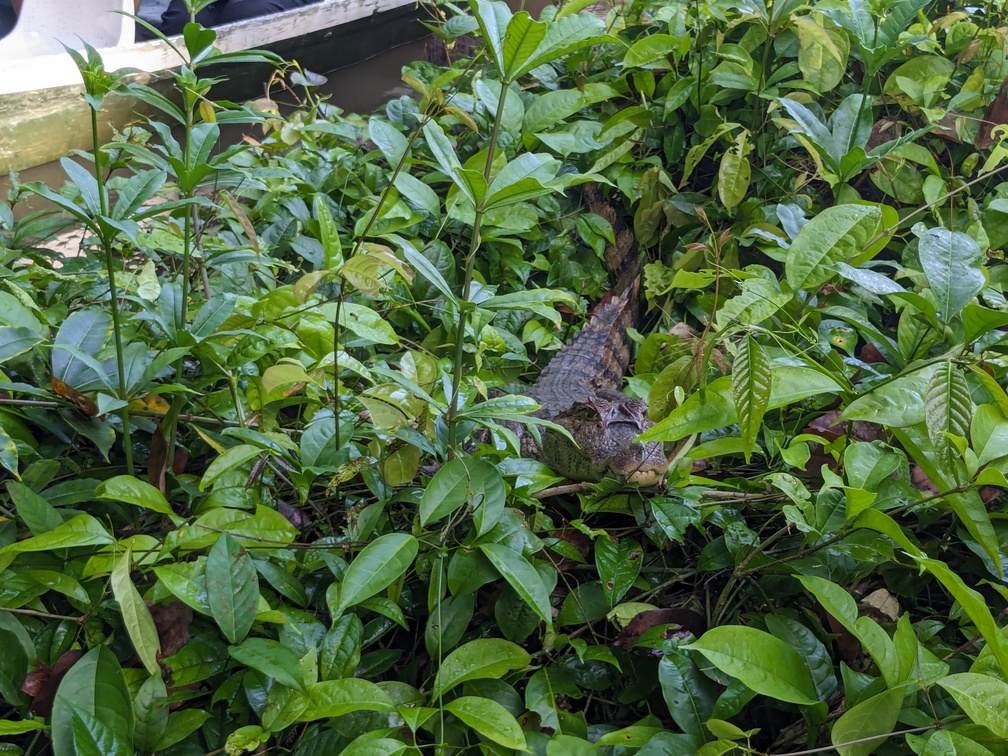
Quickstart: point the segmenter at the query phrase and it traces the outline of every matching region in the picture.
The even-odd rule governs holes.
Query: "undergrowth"
[[[17,183],[0,210],[0,461],[7,479],[0,507],[0,748],[6,753],[502,753],[571,754],[1008,754],[1008,640],[1004,633],[1008,401],[1006,374],[1008,183],[1003,182],[1008,116],[1008,30],[1001,5],[956,6],[923,0],[627,1],[603,17],[576,0],[533,19],[496,1],[440,7],[448,68],[418,61],[403,72],[413,92],[369,117],[343,113],[315,97],[311,73],[285,68],[301,101],[285,116],[267,99],[243,105],[213,99],[213,63],[278,60],[264,54],[221,55],[212,30],[187,26],[174,98],[105,69],[94,51],[75,53],[94,114],[108,97],[135,96],[158,115],[66,161],[63,188]],[[595,182],[631,221],[642,254],[647,314],[626,391],[647,401],[654,425],[641,439],[664,442],[671,462],[663,491],[634,490],[616,481],[572,487],[520,451],[515,432],[536,406],[521,390],[580,325],[608,284],[602,254],[614,230],[585,207],[577,186]],[[59,257],[41,244],[70,216],[83,233],[79,256]],[[12,207],[36,195],[60,208],[15,219]],[[220,123],[246,123],[245,143],[222,147]]]

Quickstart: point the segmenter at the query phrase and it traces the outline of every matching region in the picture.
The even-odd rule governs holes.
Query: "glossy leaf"
[[[376,539],[361,550],[351,563],[340,586],[339,603],[336,612],[338,614],[383,590],[404,575],[411,566],[419,548],[418,542],[412,535],[401,533],[388,533]]]
[[[432,689],[432,696],[438,698],[465,681],[486,678],[497,679],[511,671],[521,669],[530,663],[531,657],[523,648],[512,642],[493,638],[485,638],[471,641],[455,650],[445,658],[435,678]]]
[[[224,533],[216,540],[207,557],[205,576],[208,608],[224,635],[232,644],[240,642],[247,634],[255,619],[259,598],[258,576],[254,564],[245,550],[231,534]]]
[[[119,605],[125,627],[138,657],[150,675],[160,675],[158,661],[161,649],[157,630],[150,612],[133,582],[130,573],[132,565],[132,550],[130,546],[117,562],[111,573],[110,584],[113,595]]]
[[[764,352],[758,343],[749,336],[741,343],[732,367],[732,378],[731,391],[739,423],[739,427],[747,462],[755,445],[770,398],[773,382],[773,378],[769,362]]]
[[[687,647],[704,655],[709,661],[720,669],[738,679],[745,685],[757,693],[791,703],[810,705],[817,703],[814,685],[808,670],[797,652],[778,638],[757,629],[743,626],[720,626],[707,631],[702,637]]]

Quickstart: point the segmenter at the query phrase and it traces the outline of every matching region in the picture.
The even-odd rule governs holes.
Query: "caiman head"
[[[552,419],[565,428],[578,440],[580,447],[554,432],[547,433],[551,437],[544,440],[541,456],[543,461],[555,470],[562,470],[565,476],[574,480],[599,481],[605,478],[614,478],[644,487],[661,487],[668,465],[661,443],[640,443],[635,441],[637,436],[653,424],[646,418],[647,407],[644,401],[630,398],[615,390],[601,390],[589,400],[576,403]]]

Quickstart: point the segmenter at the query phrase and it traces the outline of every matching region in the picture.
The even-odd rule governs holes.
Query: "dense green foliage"
[[[952,8],[921,0],[627,2],[603,20],[571,3],[536,20],[489,0],[476,0],[444,21],[444,39],[477,33],[478,53],[447,68],[418,62],[403,73],[417,96],[393,101],[372,118],[341,114],[306,91],[294,114],[211,100],[214,32],[187,27],[178,101],[104,71],[96,56],[78,57],[93,111],[109,96],[137,96],[160,114],[83,160],[65,160],[66,187],[15,186],[10,201],[43,195],[84,229],[80,256],[59,257],[39,244],[61,222],[48,213],[15,218],[0,202],[0,463],[8,476],[0,512],[0,751],[15,753],[416,753],[657,754],[786,753],[833,745],[839,754],[1008,754],[1007,527],[998,490],[1008,485],[1007,321],[1008,183],[1002,183],[1008,40],[999,7]],[[665,491],[636,491],[611,481],[573,491],[541,464],[518,455],[514,430],[536,406],[520,390],[580,323],[607,283],[601,254],[613,229],[582,206],[577,185],[600,182],[632,221],[643,254],[648,312],[627,391],[645,398],[672,460]],[[247,144],[222,149],[220,123],[248,123]]]

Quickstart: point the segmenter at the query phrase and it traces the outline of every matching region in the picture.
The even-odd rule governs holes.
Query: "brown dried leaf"
[[[636,615],[618,635],[613,643],[627,651],[632,648],[642,634],[647,631],[662,625],[675,625],[680,629],[674,632],[689,633],[696,637],[701,636],[706,629],[706,620],[698,613],[688,609],[680,608],[665,608],[644,611]]]
[[[55,695],[62,679],[73,665],[85,654],[82,650],[72,650],[64,653],[57,661],[52,670],[42,661],[36,661],[36,670],[27,675],[21,690],[33,698],[29,708],[35,713],[47,717],[51,715]]]
[[[157,630],[161,646],[160,658],[172,656],[180,650],[190,639],[189,629],[193,618],[193,610],[187,605],[177,600],[162,604],[154,604],[146,601]]]

